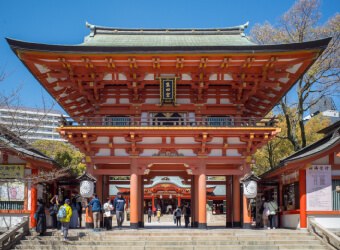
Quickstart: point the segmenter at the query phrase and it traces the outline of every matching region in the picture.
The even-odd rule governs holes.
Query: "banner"
[[[0,165],[0,178],[20,178],[24,177],[24,165]]]
[[[25,199],[25,184],[21,182],[0,182],[0,201],[24,201]]]
[[[332,211],[332,188],[331,169],[331,165],[312,165],[310,169],[306,169],[306,181],[307,203],[307,211]]]

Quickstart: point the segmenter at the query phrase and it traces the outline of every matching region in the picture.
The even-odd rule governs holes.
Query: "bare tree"
[[[340,14],[338,13],[328,19],[326,23],[318,26],[321,16],[319,0],[299,0],[285,13],[280,17],[277,24],[273,25],[268,22],[254,25],[250,33],[251,40],[259,44],[274,44],[283,43],[302,42],[320,39],[328,37],[333,37],[328,46],[313,65],[303,77],[299,79],[295,88],[296,96],[289,100],[287,96],[281,99],[279,103],[279,107],[286,119],[288,134],[279,138],[288,139],[293,144],[295,152],[307,145],[305,127],[303,117],[305,112],[322,98],[328,96],[339,97],[340,81]],[[292,114],[290,107],[296,107],[297,114]],[[297,125],[299,128],[299,132],[301,136],[301,140],[298,139],[297,132]]]

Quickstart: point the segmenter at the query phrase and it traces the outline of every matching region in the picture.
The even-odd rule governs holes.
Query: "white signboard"
[[[332,188],[331,169],[331,165],[312,165],[310,169],[306,169],[306,181],[307,203],[307,211],[332,211]]]

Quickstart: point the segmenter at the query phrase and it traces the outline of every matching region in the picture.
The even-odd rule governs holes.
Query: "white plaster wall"
[[[233,80],[233,77],[229,74],[224,74],[224,80]]]
[[[315,215],[311,214],[306,216],[311,216],[315,217],[315,221],[324,227],[330,229],[340,229],[340,215]]]
[[[128,98],[120,98],[120,104],[129,104],[130,103]]]
[[[118,79],[121,80],[127,80],[127,77],[123,74],[118,74]]]
[[[179,154],[183,154],[185,156],[197,156],[193,151],[192,149],[181,149],[177,150]]]
[[[146,98],[145,101],[146,104],[159,104],[160,103],[160,99],[158,98]]]
[[[192,80],[192,77],[188,74],[182,74],[182,78],[180,79],[185,80]]]
[[[298,63],[300,64],[296,64],[290,69],[285,70],[290,73],[294,73],[293,74],[297,72],[297,71],[301,66],[303,63]]]
[[[96,156],[110,156],[111,154],[111,150],[109,149],[105,149],[102,148],[98,150],[100,151],[94,155]]]
[[[210,74],[209,80],[217,80],[217,74],[212,74],[211,76]]]
[[[300,228],[300,215],[298,214],[290,214],[286,215],[283,215],[282,218],[282,227],[286,228],[290,228],[295,229]]]
[[[176,102],[179,104],[190,104],[191,102],[192,101],[188,98],[180,98],[176,99]]]
[[[239,137],[228,137],[227,139],[227,143],[230,144],[246,144],[246,142],[241,142]]]
[[[329,156],[326,156],[322,158],[316,160],[311,163],[312,165],[323,164],[329,164]]]
[[[92,144],[108,144],[109,142],[109,137],[98,137],[96,141],[92,142]]]
[[[16,163],[20,163],[24,164],[27,162],[19,158],[12,155],[8,155],[8,163],[11,164]]]
[[[141,142],[138,142],[138,144],[162,144],[162,137],[144,137]]]
[[[151,156],[155,154],[158,154],[159,150],[160,149],[144,149],[142,154],[139,155],[142,156]]]
[[[175,137],[175,144],[200,144],[200,142],[196,142],[194,139],[194,137]]]
[[[171,137],[166,137],[166,144],[170,144],[171,142]]]
[[[208,98],[206,104],[216,104],[216,99],[214,98]]]
[[[332,175],[332,176],[336,176],[340,175],[340,170],[333,170],[331,171]]]
[[[207,142],[207,144],[223,144],[223,138],[221,137],[215,137],[210,141],[212,142]]]
[[[220,104],[230,104],[230,102],[228,98],[221,98],[220,100]]]
[[[130,142],[125,141],[125,138],[123,137],[114,137],[113,139],[113,143],[116,144],[130,144]]]
[[[116,98],[107,98],[106,102],[104,103],[109,104],[116,104]]]
[[[222,149],[212,149],[210,154],[207,155],[209,156],[222,156]]]
[[[226,155],[229,156],[240,156],[242,155],[238,153],[237,149],[227,149],[226,151]]]
[[[144,80],[154,80],[154,74],[147,74],[144,78]]]
[[[114,152],[115,156],[129,156],[128,152],[127,154],[125,150],[126,149],[115,149]]]
[[[335,155],[334,160],[335,165],[336,164],[340,164],[340,157],[336,156],[335,152],[334,155]]]
[[[9,228],[7,227],[12,227],[21,222],[23,218],[23,216],[30,216],[30,214],[0,214],[0,228],[5,229]]]

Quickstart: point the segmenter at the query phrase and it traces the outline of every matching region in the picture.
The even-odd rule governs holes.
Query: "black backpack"
[[[190,207],[187,207],[186,210],[186,214],[187,216],[191,215],[191,211]]]

